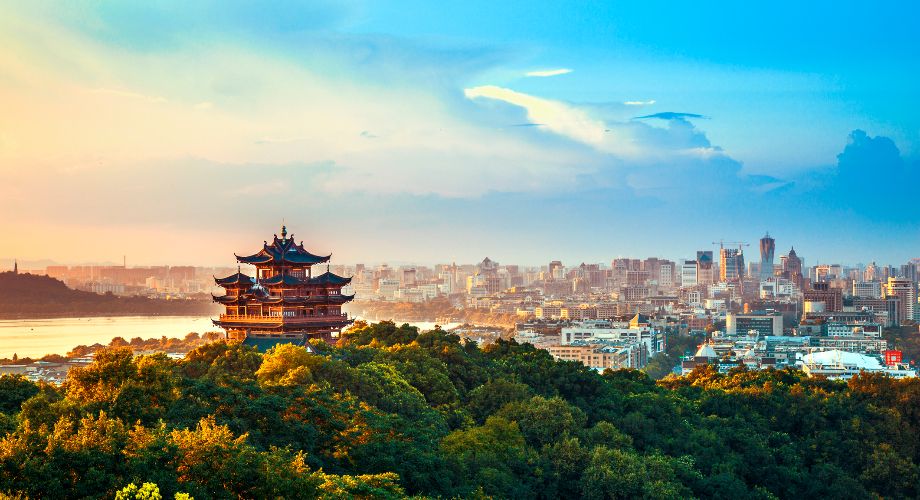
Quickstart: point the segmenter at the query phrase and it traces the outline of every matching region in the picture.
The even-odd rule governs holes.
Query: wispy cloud
[[[626,101],[622,104],[629,106],[648,106],[653,105],[657,102],[654,100],[650,100],[642,101],[638,100],[634,100],[632,101]]]
[[[706,118],[705,116],[693,113],[673,112],[662,112],[653,114],[636,117],[635,120],[648,119],[677,120],[684,120],[688,118]]]
[[[572,73],[573,69],[563,68],[558,69],[544,70],[538,70],[527,72],[524,76],[531,77],[550,77],[562,75]]]
[[[465,89],[465,96],[470,99],[478,99],[482,98],[502,101],[525,109],[530,122],[544,124],[541,128],[577,141],[597,147],[602,147],[605,141],[605,135],[607,128],[603,121],[593,118],[586,112],[563,102],[538,97],[509,89],[491,85]]]

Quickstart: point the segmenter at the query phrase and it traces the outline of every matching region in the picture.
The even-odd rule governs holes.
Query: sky
[[[314,253],[333,253],[333,262],[476,262],[487,256],[502,263],[607,262],[616,256],[685,258],[721,239],[753,243],[769,230],[781,255],[792,246],[809,263],[902,263],[920,254],[920,6],[914,2],[561,2],[179,1],[119,2],[35,0],[0,4],[0,258],[75,263],[129,260],[129,264],[233,265],[233,254],[254,252],[284,224]]]

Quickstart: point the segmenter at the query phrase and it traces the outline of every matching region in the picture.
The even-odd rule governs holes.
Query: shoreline
[[[219,315],[219,311],[211,313],[205,312],[178,312],[159,313],[127,312],[97,313],[90,313],[77,316],[70,313],[51,314],[53,313],[35,315],[33,314],[18,314],[14,315],[6,314],[0,314],[0,321],[24,321],[50,319],[73,319],[117,317],[148,317],[152,318],[173,317],[189,317]]]

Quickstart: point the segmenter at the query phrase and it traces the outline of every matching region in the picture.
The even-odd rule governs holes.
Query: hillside
[[[203,315],[214,313],[217,309],[210,300],[162,300],[143,297],[120,297],[70,289],[62,281],[46,276],[2,272],[0,276],[0,318],[36,318],[112,315]]]
[[[878,376],[859,376],[848,383],[808,378],[797,370],[749,372],[741,369],[723,375],[707,369],[656,383],[640,372],[624,370],[599,374],[578,363],[554,361],[545,351],[503,340],[481,349],[441,330],[427,332],[390,323],[358,324],[344,336],[341,346],[318,345],[319,356],[287,344],[262,355],[242,345],[216,342],[198,348],[179,361],[162,355],[135,357],[127,347],[99,351],[94,364],[74,370],[63,387],[39,386],[20,378],[0,377],[0,492],[35,497],[110,497],[132,484],[158,490],[167,499],[181,491],[197,498],[397,498],[409,495],[446,498],[916,498],[920,493],[920,380],[898,381]]]

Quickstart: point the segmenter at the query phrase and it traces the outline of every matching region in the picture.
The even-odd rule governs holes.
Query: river
[[[136,337],[147,338],[159,338],[163,336],[182,338],[190,332],[201,333],[220,330],[212,325],[210,317],[182,316],[123,316],[118,317],[62,318],[25,320],[0,320],[0,358],[10,358],[15,353],[20,357],[40,357],[46,354],[65,354],[78,345],[107,344],[115,337],[121,337],[128,341]]]
[[[0,320],[0,358],[11,358],[15,352],[19,357],[39,357],[49,354],[65,354],[78,345],[107,344],[115,337],[121,337],[128,341],[138,336],[144,339],[166,337],[184,338],[190,332],[204,333],[210,331],[222,331],[211,324],[211,318],[206,316],[123,316],[118,317],[62,318],[25,320]],[[434,327],[434,322],[412,322],[423,331]],[[444,328],[455,326],[451,323]]]

